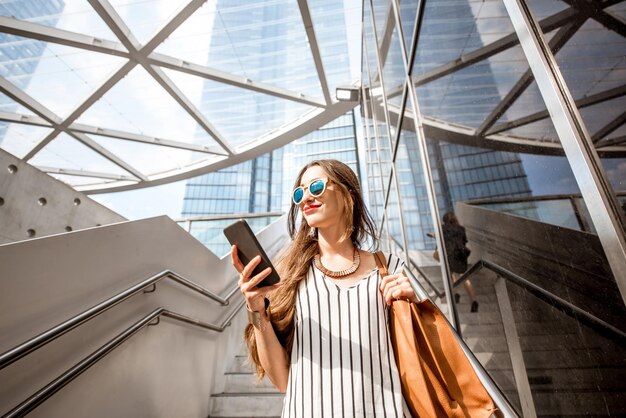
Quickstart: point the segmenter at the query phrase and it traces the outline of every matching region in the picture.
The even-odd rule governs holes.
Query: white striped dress
[[[381,279],[378,268],[350,288],[342,289],[320,271],[311,266],[308,277],[301,282],[296,299],[295,329],[287,391],[284,400],[282,418],[324,417],[411,417],[410,413],[406,413],[393,351],[389,340],[388,319],[388,310],[378,286]],[[388,270],[391,275],[402,271],[403,264],[397,256],[387,255]]]

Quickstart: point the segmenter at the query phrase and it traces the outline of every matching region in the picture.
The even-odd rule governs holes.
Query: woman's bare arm
[[[271,268],[267,268],[252,278],[248,277],[261,260],[260,255],[254,258],[245,266],[240,262],[236,246],[232,246],[231,251],[232,264],[240,274],[239,287],[246,301],[248,310],[261,313],[260,327],[254,327],[255,338],[259,360],[268,377],[278,390],[284,393],[286,391],[289,371],[288,357],[286,352],[280,343],[265,312],[265,304],[264,299],[267,294],[281,285],[281,282],[271,286],[257,287],[260,282],[271,273]]]

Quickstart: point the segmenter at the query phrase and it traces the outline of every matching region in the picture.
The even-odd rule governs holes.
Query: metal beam
[[[146,57],[207,0],[192,0],[179,11],[146,45],[142,47],[121,18],[107,0],[89,0],[93,7],[109,27],[120,39],[124,45],[129,51],[131,59],[142,65],[143,67],[198,124],[230,155],[234,154],[234,150],[228,143],[193,104],[167,76],[161,68],[151,66]]]
[[[396,27],[395,15],[393,5],[395,0],[390,0],[387,6],[385,21],[384,31],[381,41],[380,39],[381,44],[380,47],[376,45],[378,51],[381,58],[382,67],[384,68],[385,64],[386,64],[392,37],[394,28]],[[379,79],[378,75],[374,79],[375,82]],[[399,41],[403,42],[402,37]],[[405,63],[406,66],[406,60]]]
[[[503,0],[533,73],[542,96],[551,115],[553,123],[589,212],[623,300],[626,304],[626,245],[625,228],[617,201],[582,118],[561,73],[556,61],[542,35],[541,30],[524,0]]]
[[[220,155],[224,155],[222,151],[215,146],[206,146],[154,137],[122,131],[104,128],[84,124],[74,123],[67,127],[69,131],[96,135],[137,142],[204,153]],[[41,127],[54,128],[45,118],[33,115],[27,115],[9,112],[0,112],[0,121]]]
[[[106,173],[89,171],[72,169],[62,168],[49,167],[45,166],[36,166],[36,168],[43,172],[47,173],[65,175],[84,177],[100,178],[105,179],[117,180],[122,181],[138,181],[138,179],[134,177],[115,174]]]
[[[78,133],[70,131],[67,131],[68,134],[76,139],[97,153],[125,170],[144,182],[149,179],[145,175],[115,154],[108,150],[86,135],[82,133]]]
[[[474,128],[442,121],[431,117],[421,116],[422,128],[427,138],[433,140],[503,151],[529,154],[563,156],[564,152],[561,144],[557,141],[546,141],[503,134],[496,134],[485,136],[476,136]],[[597,153],[602,157],[611,158],[626,158],[626,147],[600,148]],[[389,106],[390,113],[390,123],[396,124],[399,118],[399,106]],[[411,120],[404,118],[402,124],[402,129],[416,132],[420,132]]]
[[[91,51],[128,58],[132,57],[121,43],[103,40],[72,32],[37,24],[17,20],[5,17],[0,17],[0,31],[30,38]],[[223,72],[200,65],[186,62],[176,58],[153,52],[147,56],[151,64],[168,68],[242,88],[313,106],[322,107],[326,105],[315,98],[308,97],[302,94],[270,85]]]
[[[190,143],[171,140],[128,132],[93,126],[84,124],[74,123],[67,128],[75,132],[79,132],[101,136],[155,145],[203,153],[221,155],[225,155],[220,147],[201,145]]]
[[[608,135],[616,130],[626,123],[626,111],[621,113],[621,114],[606,125],[597,131],[592,137],[592,141],[596,144],[600,141],[606,138]]]
[[[3,77],[0,77],[0,91],[12,99],[40,117],[51,125],[56,126],[63,120],[39,102],[10,82]]]
[[[416,87],[445,76],[502,52],[519,44],[519,40],[516,33],[512,33],[483,47],[463,55],[456,59],[421,75],[413,78]],[[566,24],[578,16],[579,12],[575,8],[570,8],[543,19],[540,23],[542,30],[547,33]]]
[[[0,121],[27,125],[43,127],[52,128],[52,124],[47,120],[39,116],[33,115],[28,115],[9,112],[0,112]]]
[[[104,184],[85,186],[77,186],[76,190],[90,194],[95,194],[130,190],[159,185],[186,179],[222,169],[257,157],[287,144],[300,137],[321,127],[354,108],[359,103],[338,101],[325,109],[317,108],[264,136],[258,138],[244,146],[238,148],[238,153],[228,157],[222,156],[216,156],[200,162],[190,164],[182,168],[161,173],[151,174],[149,180],[133,185],[127,185],[114,182]]]
[[[232,148],[228,142],[183,93],[169,77],[165,73],[161,68],[148,65],[145,67],[152,76],[178,103],[230,156],[237,152]]]
[[[128,51],[124,48],[122,44],[77,33],[43,25],[20,20],[4,16],[0,16],[0,32],[6,33],[14,35],[62,45],[125,58],[129,57]]]
[[[268,84],[252,80],[248,78],[228,73],[200,65],[188,62],[161,54],[153,52],[148,56],[148,60],[151,65],[170,69],[221,83],[248,90],[315,107],[326,107],[324,103],[312,97]]]
[[[312,19],[310,13],[307,0],[298,0],[298,5],[309,43],[310,48],[314,61],[321,86],[326,104],[328,106],[332,104],[332,100],[329,91],[328,81],[327,81],[321,55],[320,49],[318,44]]]
[[[24,92],[5,79],[0,76],[0,90],[16,101],[24,106],[36,114],[42,119],[34,119],[35,122],[41,123],[46,120],[53,128],[52,132],[57,132],[53,138],[50,133],[45,139],[36,145],[35,149],[40,150],[55,137],[59,133],[63,131],[86,145],[115,164],[132,174],[138,178],[146,179],[144,175],[132,166],[103,148],[85,135],[80,133],[74,133],[66,127],[62,126],[62,119]],[[25,162],[27,157],[23,157]],[[45,140],[46,142],[42,145]]]
[[[224,72],[204,66],[187,62],[176,58],[155,52],[151,52],[147,57],[150,64],[163,67],[245,89],[316,107],[324,107],[325,103],[303,94]],[[122,43],[106,40],[102,40],[81,34],[47,26],[0,16],[0,31],[16,35],[76,48],[130,59],[131,56]]]
[[[136,63],[129,61],[123,65],[108,79],[100,86],[84,101],[64,120],[57,124],[51,133],[50,133],[23,157],[24,162],[31,159],[46,145],[62,132],[91,106],[97,101],[119,81],[125,76],[135,67]]]
[[[626,136],[619,136],[621,137],[616,137],[604,140],[605,141],[600,141],[596,146],[596,148],[600,148],[604,149],[606,147],[610,147],[612,146],[626,143]]]
[[[491,112],[476,131],[476,136],[483,136],[488,129],[492,127],[495,123],[515,102],[531,84],[533,80],[532,72],[529,68],[521,77],[509,92]],[[554,35],[549,44],[553,54],[556,54],[577,31],[582,25],[586,19],[584,18],[579,18],[563,27]]]
[[[596,0],[563,0],[563,1],[579,10],[590,18],[595,20],[608,29],[617,33],[623,37],[626,37],[626,25],[620,17],[604,12],[602,9],[608,7],[608,3],[601,3]]]
[[[624,85],[592,95],[584,97],[575,101],[576,107],[579,109],[626,95],[626,85]],[[488,131],[486,135],[491,135],[522,126],[541,120],[548,118],[550,115],[547,109],[518,119],[497,125]]]

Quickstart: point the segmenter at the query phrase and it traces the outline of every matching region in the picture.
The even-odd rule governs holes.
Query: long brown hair
[[[298,229],[296,223],[298,217],[299,207],[292,202],[288,215],[288,229],[292,242],[282,253],[275,266],[284,284],[270,294],[270,320],[277,337],[290,359],[294,333],[295,300],[300,282],[306,278],[313,258],[319,252],[317,235],[303,218]],[[337,160],[326,159],[313,161],[302,168],[294,184],[294,188],[300,185],[301,179],[306,170],[313,166],[320,166],[328,175],[329,179],[336,186],[344,202],[345,212],[341,215],[346,227],[342,239],[349,238],[358,247],[371,237],[373,247],[377,245],[376,230],[372,219],[364,203],[358,178],[349,166]],[[244,338],[247,345],[250,359],[254,365],[259,381],[266,373],[260,363],[253,326],[249,323],[245,329]]]

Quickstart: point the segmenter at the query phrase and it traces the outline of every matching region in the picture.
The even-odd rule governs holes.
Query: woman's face
[[[305,190],[304,197],[300,203],[299,208],[309,226],[319,228],[331,226],[342,228],[340,222],[344,222],[342,218],[345,205],[340,191],[335,183],[331,181],[326,184],[326,189],[322,195],[317,197],[311,195],[308,190]],[[329,176],[323,168],[319,166],[312,166],[305,171],[301,179],[300,187],[308,187],[312,180],[318,179],[329,178]]]

